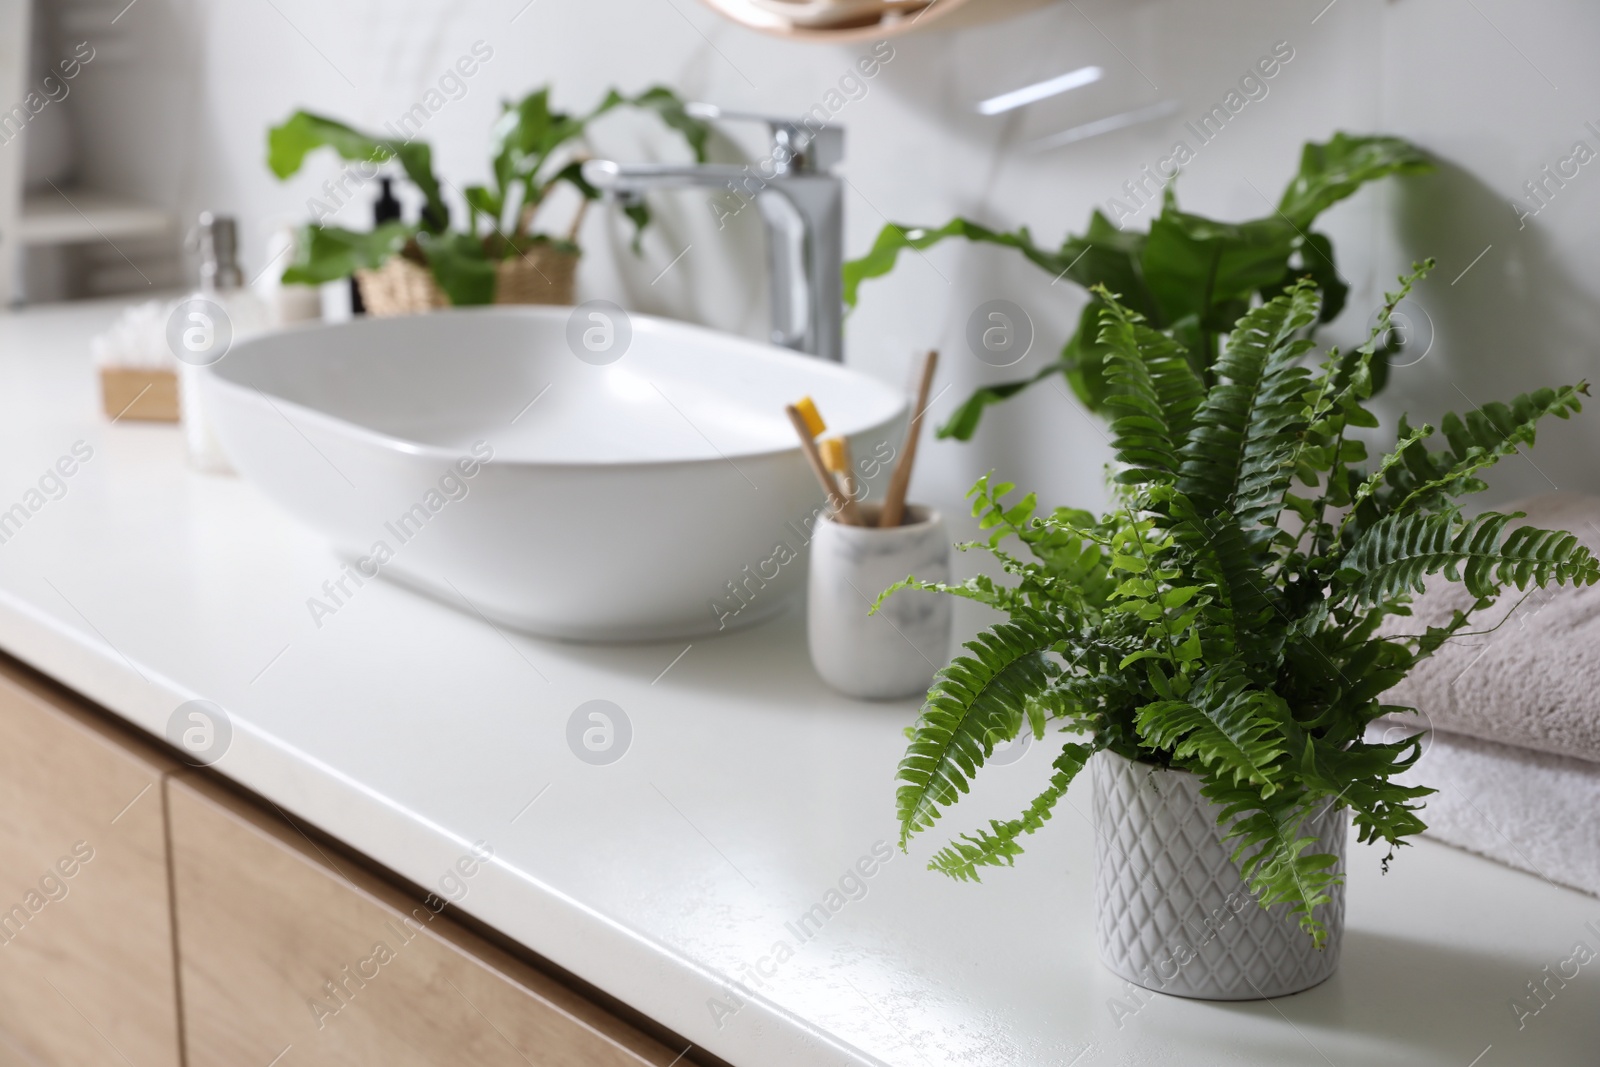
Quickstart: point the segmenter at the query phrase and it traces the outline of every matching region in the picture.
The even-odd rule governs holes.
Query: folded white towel
[[[1423,835],[1479,854],[1554,882],[1600,896],[1600,800],[1600,764],[1441,732],[1433,732],[1418,763],[1398,780],[1406,784],[1429,786],[1439,791],[1426,799],[1422,817],[1429,827]],[[1382,721],[1369,729],[1369,740],[1396,740],[1415,729],[1415,722],[1405,731],[1391,729],[1385,737]]]
[[[1422,710],[1438,730],[1600,762],[1600,621],[1600,585],[1582,588],[1554,587],[1523,596],[1512,587],[1494,608],[1475,618],[1470,629],[1480,632],[1503,622],[1491,633],[1453,640],[1383,697],[1385,702],[1412,706]],[[1527,512],[1527,518],[1514,524],[1568,530],[1600,554],[1600,499],[1580,494],[1556,493],[1528,499],[1496,510]],[[1445,624],[1454,610],[1467,608],[1473,600],[1459,583],[1436,582],[1414,603],[1412,617],[1387,620],[1386,633],[1419,632],[1426,626]]]

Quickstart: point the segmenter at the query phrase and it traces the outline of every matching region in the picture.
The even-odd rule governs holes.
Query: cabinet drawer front
[[[21,1049],[43,1062],[64,1066],[130,1062],[153,1067],[179,1064],[178,1021],[161,781],[174,764],[102,723],[98,713],[5,659],[0,662],[0,834],[0,1028],[10,1040],[0,1043],[0,1056]]]
[[[401,1065],[472,1064],[486,1067],[668,1065],[677,1058],[666,1049],[556,982],[467,933],[435,909],[443,906],[436,898],[418,902],[297,832],[291,825],[201,778],[184,776],[168,784],[188,1062],[193,1067],[281,1064]]]

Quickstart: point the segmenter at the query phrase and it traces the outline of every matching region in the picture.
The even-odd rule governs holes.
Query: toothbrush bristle
[[[812,437],[817,438],[826,431],[826,424],[817,409],[812,399],[808,396],[798,401],[795,405]]]

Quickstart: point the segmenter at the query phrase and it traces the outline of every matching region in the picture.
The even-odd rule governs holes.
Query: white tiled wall
[[[1233,219],[1265,213],[1294,167],[1300,142],[1339,130],[1393,132],[1416,139],[1446,162],[1442,174],[1364,193],[1326,218],[1355,294],[1329,340],[1357,337],[1380,290],[1411,258],[1434,254],[1440,267],[1418,296],[1437,338],[1425,360],[1398,371],[1383,404],[1427,417],[1537,385],[1593,375],[1600,286],[1600,162],[1585,167],[1523,228],[1510,205],[1524,183],[1568,155],[1579,138],[1600,152],[1600,75],[1591,55],[1600,37],[1600,8],[1583,0],[1066,0],[1004,22],[895,39],[893,61],[836,119],[847,128],[848,250],[860,254],[885,221],[940,223],[955,211],[1005,228],[1024,223],[1051,244],[1111,198],[1276,42],[1288,41],[1295,58],[1186,170],[1178,186],[1187,207]],[[732,108],[797,114],[817,103],[870,45],[823,47],[778,41],[725,24],[694,0],[140,0],[109,25],[126,1],[70,0],[85,34],[105,33],[106,48],[83,92],[86,154],[91,173],[190,213],[204,206],[243,216],[247,261],[258,261],[269,222],[297,219],[335,164],[321,160],[288,185],[273,180],[263,166],[265,128],[301,105],[373,126],[404,112],[476,40],[488,43],[494,57],[426,127],[441,170],[460,186],[485,175],[485,133],[503,98],[550,80],[563,107],[585,108],[610,84],[634,90],[659,81]],[[946,352],[938,412],[947,413],[974,383],[1031,368],[1054,355],[1083,297],[1000,251],[952,245],[906,261],[893,278],[872,283],[848,327],[849,361],[891,381],[903,377],[913,350],[936,345]],[[663,199],[642,261],[625,251],[626,230],[594,214],[585,230],[584,294],[758,335],[764,328],[761,232],[748,212],[719,232],[703,194]],[[991,414],[974,445],[942,443],[928,451],[918,494],[948,507],[989,466],[1059,502],[1095,503],[1107,454],[1097,424],[1049,383]],[[1495,498],[1557,486],[1600,491],[1600,410],[1579,423],[1550,429],[1533,460],[1513,460],[1496,480]],[[1004,295],[1032,313],[1040,340],[1023,366],[999,372],[964,351],[963,324],[978,303]],[[982,119],[972,109],[978,99],[1092,62],[1107,70],[1102,83],[1011,116]],[[1038,155],[1024,143],[1078,123],[1171,98],[1181,106],[1172,118]],[[597,149],[626,159],[682,151],[644,123],[620,119],[596,132]],[[655,285],[650,282],[688,245],[691,251]],[[729,128],[747,151],[760,142]]]

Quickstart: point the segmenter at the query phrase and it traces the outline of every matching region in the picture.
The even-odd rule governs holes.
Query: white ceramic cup
[[[910,575],[929,581],[949,581],[950,543],[940,514],[925,508],[908,505],[903,525],[883,530],[875,526],[880,506],[862,506],[863,518],[875,525],[851,526],[826,516],[818,521],[811,544],[808,596],[808,638],[812,661],[822,680],[843,694],[866,699],[898,699],[922,694],[948,658],[952,608],[947,596],[921,590],[899,590],[873,615],[867,614],[881,591]]]

